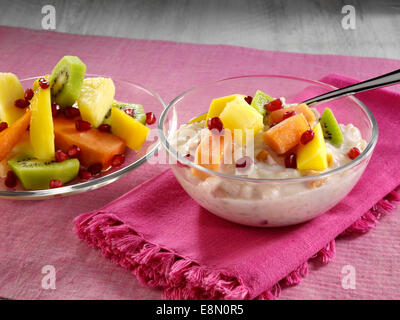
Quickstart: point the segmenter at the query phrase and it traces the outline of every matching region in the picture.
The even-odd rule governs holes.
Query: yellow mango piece
[[[150,131],[150,129],[132,117],[128,115],[123,111],[115,107],[111,107],[111,113],[112,133],[120,138],[125,141],[126,145],[130,148],[136,151],[139,151],[145,142]]]
[[[205,120],[206,120],[207,116],[207,113],[204,113],[194,118],[187,123],[190,124],[191,124]]]
[[[234,100],[239,97],[243,97],[242,98],[246,97],[246,96],[239,94],[235,94],[233,95],[227,96],[214,99],[212,101],[209,108],[206,118],[206,124],[208,120],[209,119],[215,117],[219,117],[223,110],[227,104],[228,103]]]
[[[324,170],[328,168],[327,154],[326,150],[326,146],[320,122],[313,128],[314,132],[314,138],[310,142],[305,145],[300,144],[297,150],[297,169],[302,170],[313,170],[320,171]]]
[[[51,104],[51,93],[50,88],[43,89],[39,86],[34,92],[34,96],[31,101],[31,112],[32,112],[30,124],[30,139],[34,157],[40,160],[53,160],[55,155],[54,136],[54,131]]]
[[[25,110],[18,108],[14,105],[15,101],[19,99],[24,99],[24,90],[21,84],[16,75],[9,73],[0,73],[0,122],[7,122],[9,126],[13,123],[25,113]]]
[[[238,141],[243,145],[257,134],[261,130],[264,128],[263,117],[256,109],[251,106],[240,96],[239,96],[227,104],[222,112],[219,116],[225,128],[230,130],[234,136],[241,132],[241,140],[239,137]],[[252,136],[247,136],[249,134]],[[236,130],[240,130],[239,132]]]

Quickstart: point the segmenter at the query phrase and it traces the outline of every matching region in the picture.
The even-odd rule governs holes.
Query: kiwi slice
[[[61,162],[51,161],[45,161],[34,159],[28,155],[29,156],[18,156],[8,161],[8,163],[11,169],[17,176],[19,180],[25,189],[48,189],[49,187],[50,180],[59,180],[66,183],[74,179],[78,175],[80,164],[77,159],[69,159]]]
[[[271,97],[260,90],[257,90],[252,100],[251,105],[253,107],[261,114],[264,116],[265,116],[267,111],[264,106],[269,102],[275,99]]]
[[[146,124],[146,115],[142,105],[138,104],[132,104],[114,101],[114,102],[111,107],[115,107],[121,110],[125,111],[130,110],[127,113],[140,122],[144,125]],[[110,110],[106,115],[103,121],[104,125],[105,124],[111,125],[111,108]]]
[[[77,56],[64,56],[57,64],[54,68],[50,77],[50,82],[52,101],[55,102],[62,107],[72,106],[77,100],[80,94],[86,70],[86,66]]]
[[[329,140],[332,144],[338,147],[342,144],[343,140],[343,136],[341,130],[337,121],[331,109],[329,108],[325,108],[321,116],[320,121],[325,139]]]

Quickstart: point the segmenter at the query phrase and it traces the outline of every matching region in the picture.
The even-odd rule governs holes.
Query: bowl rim
[[[377,142],[379,133],[377,122],[373,114],[365,104],[358,99],[351,95],[345,97],[354,101],[367,115],[369,120],[372,125],[372,131],[370,140],[364,150],[358,157],[342,166],[316,175],[290,178],[280,178],[276,179],[266,178],[252,178],[241,176],[227,174],[211,170],[196,164],[180,154],[172,147],[164,133],[164,123],[169,110],[188,94],[196,90],[215,84],[232,80],[251,78],[276,78],[287,79],[305,82],[334,90],[339,89],[329,84],[319,81],[299,77],[273,74],[262,74],[260,75],[244,75],[225,78],[215,81],[205,82],[199,85],[189,89],[180,94],[168,103],[167,107],[163,111],[158,121],[158,133],[161,144],[169,154],[177,158],[180,163],[213,176],[218,176],[223,178],[254,183],[271,182],[277,183],[292,182],[305,182],[327,177],[334,175],[356,166],[372,154]]]
[[[109,174],[83,182],[52,189],[28,190],[0,190],[0,198],[20,200],[29,200],[51,198],[58,196],[65,196],[88,191],[96,189],[111,183],[121,178],[131,171],[137,168],[144,163],[155,154],[157,153],[160,147],[160,139],[158,141],[150,145],[149,148],[143,156],[126,166]],[[114,81],[124,83],[143,91],[157,99],[163,107],[163,112],[167,105],[158,93],[139,84],[131,81],[109,75],[87,74],[84,77],[105,77],[112,78]],[[32,81],[42,76],[36,76],[34,77],[27,77],[20,79],[20,82],[27,81]],[[155,131],[158,128],[154,128]]]

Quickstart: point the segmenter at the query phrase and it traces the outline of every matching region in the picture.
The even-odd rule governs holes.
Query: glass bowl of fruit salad
[[[369,162],[378,138],[378,128],[374,116],[362,102],[353,97],[346,97],[313,106],[308,106],[299,102],[337,88],[321,82],[286,76],[265,75],[236,77],[204,84],[189,90],[172,100],[161,114],[158,124],[161,143],[166,150],[169,163],[176,177],[184,189],[198,204],[219,217],[244,225],[260,227],[271,227],[286,226],[304,222],[323,214],[343,199],[356,184]]]
[[[12,73],[0,73],[0,197],[15,199],[42,199],[79,193],[95,189],[113,182],[138,167],[155,154],[159,147],[156,126],[156,120],[166,105],[158,94],[137,84],[112,77],[86,74],[86,66],[78,57],[66,56],[60,60],[49,75],[29,78],[20,80]]]

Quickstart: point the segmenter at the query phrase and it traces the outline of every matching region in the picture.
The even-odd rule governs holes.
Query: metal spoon
[[[359,83],[342,88],[340,88],[306,100],[302,102],[308,105],[314,105],[318,103],[324,102],[344,96],[352,95],[360,92],[387,86],[393,85],[400,82],[400,69],[365,81]]]

